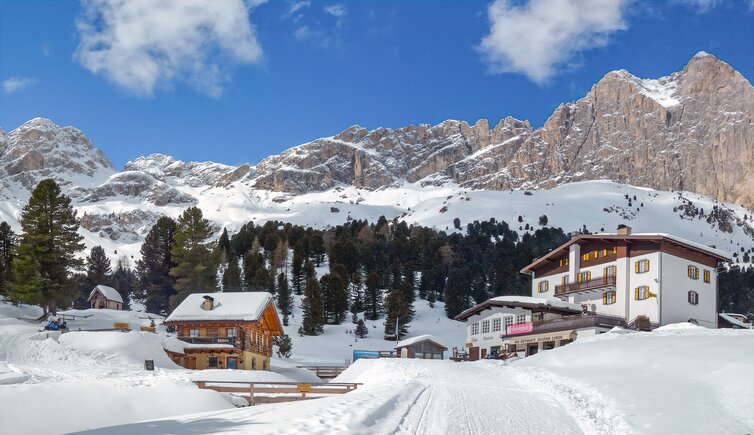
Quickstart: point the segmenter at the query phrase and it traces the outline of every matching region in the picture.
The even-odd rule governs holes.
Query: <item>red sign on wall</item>
[[[516,334],[529,333],[533,331],[533,323],[524,323],[522,324],[516,324],[507,326],[507,335]]]

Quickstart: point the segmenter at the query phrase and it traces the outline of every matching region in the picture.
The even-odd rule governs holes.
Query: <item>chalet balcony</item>
[[[565,284],[566,285],[555,285],[555,295],[557,296],[565,294],[605,289],[615,289],[616,281],[616,276],[603,276],[585,281]]]
[[[201,337],[181,336],[177,336],[178,339],[188,343],[195,344],[201,344],[205,345],[216,344],[225,344],[232,345],[235,347],[240,348],[242,342],[236,337]]]
[[[600,326],[607,327],[629,327],[626,321],[623,317],[600,314],[588,314],[582,315],[565,316],[560,318],[542,321],[533,321],[533,328],[531,332],[525,332],[509,334],[504,334],[504,337],[510,337],[515,336],[576,329]]]

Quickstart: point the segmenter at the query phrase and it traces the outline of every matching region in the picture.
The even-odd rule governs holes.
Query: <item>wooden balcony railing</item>
[[[616,276],[603,276],[585,281],[565,284],[566,285],[555,285],[555,295],[558,295],[583,291],[603,289],[604,288],[614,288],[616,283]]]
[[[627,322],[623,317],[600,314],[587,314],[585,315],[578,315],[566,316],[559,318],[549,320],[533,322],[533,330],[529,332],[514,334],[505,334],[506,337],[511,336],[540,333],[601,326],[608,327],[628,327]]]
[[[181,336],[176,337],[185,342],[195,344],[227,344],[239,347],[241,344],[240,340],[236,337],[201,337]]]

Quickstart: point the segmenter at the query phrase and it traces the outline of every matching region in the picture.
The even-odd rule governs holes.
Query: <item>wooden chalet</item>
[[[104,309],[123,310],[123,300],[118,291],[114,288],[102,285],[97,285],[90,293],[88,300],[92,309]]]
[[[395,347],[396,353],[402,357],[422,359],[444,359],[444,352],[449,349],[442,344],[439,339],[430,335],[422,335],[401,340]]]
[[[272,337],[283,335],[283,328],[271,294],[266,292],[240,292],[230,293],[191,294],[167,318],[163,324],[176,327],[179,345],[172,344],[166,351],[176,363],[189,369],[223,368],[253,370],[269,370],[272,353]]]

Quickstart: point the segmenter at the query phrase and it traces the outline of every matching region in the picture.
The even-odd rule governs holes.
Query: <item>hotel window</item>
[[[605,277],[615,277],[616,273],[616,266],[607,266],[609,267],[605,267],[603,271]]]
[[[615,303],[616,301],[616,292],[614,291],[608,291],[603,294],[603,305],[610,305]]]
[[[641,286],[636,288],[635,289],[635,300],[645,300],[649,298],[649,287],[647,286]]]
[[[695,266],[689,265],[687,269],[687,274],[689,278],[696,280],[699,278],[699,268]]]
[[[257,332],[256,335],[256,343],[258,347],[264,347],[265,343],[264,342],[264,338],[263,334]]]
[[[583,282],[587,282],[591,280],[591,272],[589,271],[585,271],[587,272],[580,272],[578,275],[578,281],[579,283]]]
[[[649,271],[650,269],[650,263],[648,259],[644,259],[646,260],[640,260],[635,262],[635,273],[644,273]]]
[[[484,333],[489,333],[490,331],[490,324],[489,320],[486,320],[481,322],[481,331],[484,335]]]
[[[608,255],[608,250],[606,247],[604,250],[603,248],[602,256],[605,257]]]
[[[589,260],[589,253],[586,253],[582,254],[582,260],[585,261]]]
[[[569,259],[567,258],[563,258],[565,259],[560,259],[559,262],[560,267],[567,266],[569,265]]]
[[[236,329],[234,328],[227,328],[227,337],[236,337]]]
[[[613,254],[617,254],[617,246],[613,246],[612,248],[612,252]]]
[[[688,302],[692,305],[698,305],[698,301],[699,297],[698,293],[695,291],[689,291],[688,294]]]
[[[208,359],[208,368],[217,368],[218,366],[219,358],[216,356],[209,356]]]
[[[708,270],[704,270],[703,275],[703,279],[705,283],[710,283],[711,281],[711,272]]]
[[[516,324],[521,324],[526,323],[526,317],[524,314],[520,314],[516,316]]]
[[[541,293],[547,292],[549,289],[549,281],[545,280],[538,282],[538,292]]]
[[[504,319],[504,324],[505,330],[507,333],[507,328],[513,324],[513,316],[505,316]]]
[[[492,320],[492,330],[493,332],[497,332],[501,331],[501,327],[502,319],[500,318],[495,318],[493,319]]]
[[[197,329],[190,329],[189,332],[189,336],[192,337],[199,337],[199,330]]]
[[[598,252],[599,251],[596,250],[592,251],[592,257],[593,259],[597,259],[598,257]]]
[[[479,334],[479,323],[473,323],[471,326],[471,334],[474,335]]]
[[[561,278],[561,285],[565,286],[566,285],[568,284],[568,277],[569,276],[565,275]]]

